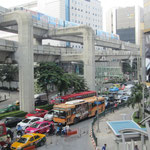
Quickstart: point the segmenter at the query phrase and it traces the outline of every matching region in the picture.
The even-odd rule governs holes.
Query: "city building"
[[[133,7],[117,8],[113,8],[107,12],[106,21],[106,29],[108,32],[118,34],[120,36],[120,40],[137,44],[138,45],[140,45],[141,41],[141,27],[143,24],[143,8],[138,7],[140,6],[135,6]]]
[[[145,41],[145,47],[146,49],[145,48],[146,55],[147,60],[146,58],[147,75],[148,75],[146,81],[147,79],[150,83],[150,46],[149,48],[150,40],[150,0],[144,0],[144,32],[143,32],[145,35],[146,40]]]
[[[103,23],[101,2],[98,0],[27,0],[29,1],[22,2],[22,4],[17,5],[13,7],[13,9],[15,8],[22,7],[31,10],[40,12],[46,15],[50,16],[66,21],[73,22],[68,25],[69,26],[73,26],[78,24],[81,25],[86,25],[91,27],[95,30],[102,30],[103,26],[102,28]],[[77,49],[81,49],[83,48],[82,45],[73,43],[53,41],[47,40],[43,40],[43,44],[49,44],[59,46],[69,46],[73,47]]]

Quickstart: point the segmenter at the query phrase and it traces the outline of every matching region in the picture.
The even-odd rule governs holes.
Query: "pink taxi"
[[[30,126],[31,127],[26,128],[25,133],[47,133],[50,129],[50,125],[52,125],[53,130],[54,128],[54,123],[51,121],[38,121],[34,123]]]

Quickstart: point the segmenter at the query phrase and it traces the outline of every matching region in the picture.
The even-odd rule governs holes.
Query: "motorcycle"
[[[2,150],[11,150],[10,145],[11,147],[11,144],[7,144],[7,143],[3,145],[1,149]]]

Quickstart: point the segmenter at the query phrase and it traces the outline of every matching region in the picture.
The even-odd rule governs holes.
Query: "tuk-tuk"
[[[6,127],[4,123],[0,123],[0,145],[3,146],[4,145],[7,138],[7,134]]]

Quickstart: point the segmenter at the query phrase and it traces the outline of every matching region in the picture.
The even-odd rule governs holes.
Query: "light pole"
[[[142,106],[142,118],[143,120],[145,116],[144,111],[144,96],[145,98],[144,93],[144,86],[146,79],[146,67],[145,54],[146,50],[145,52],[145,35],[143,32],[143,35],[142,40],[143,38],[142,43],[142,74],[141,72],[142,77],[143,89],[143,93],[142,104],[141,102]]]
[[[97,132],[99,133],[100,132],[99,123],[99,111],[98,102],[99,104],[98,97],[98,84],[99,86],[98,81],[97,79],[96,86],[97,96],[96,101],[97,99],[97,117],[96,115],[97,119]]]

